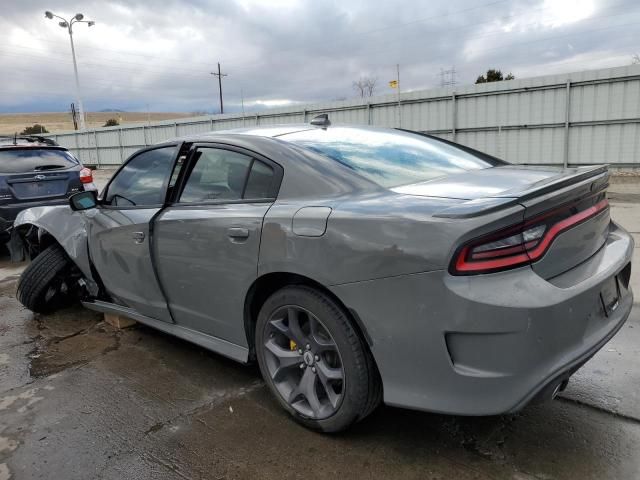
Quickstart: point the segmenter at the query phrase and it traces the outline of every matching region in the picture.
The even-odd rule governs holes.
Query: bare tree
[[[640,54],[634,54],[632,57],[632,64],[640,64]]]
[[[369,97],[373,96],[377,85],[378,77],[362,77],[358,80],[353,82],[353,88],[356,92],[358,96],[362,98]]]

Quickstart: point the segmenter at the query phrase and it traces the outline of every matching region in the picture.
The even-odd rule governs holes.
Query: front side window
[[[388,188],[420,182],[470,170],[486,168],[501,164],[500,160],[480,157],[455,146],[436,139],[413,133],[396,130],[351,128],[347,127],[331,127],[327,129],[314,129],[282,135],[278,139],[292,142],[328,157],[348,167],[384,187]]]
[[[140,154],[129,161],[118,173],[109,185],[105,198],[104,203],[113,206],[147,206],[160,205],[164,203],[168,179],[171,174],[177,146],[170,146],[147,151]]]
[[[273,175],[273,168],[245,154],[217,148],[201,147],[195,152],[194,159],[195,163],[187,179],[182,193],[179,199],[180,203],[208,202],[221,200],[226,201],[231,201],[243,199],[259,199],[268,198],[271,190]]]

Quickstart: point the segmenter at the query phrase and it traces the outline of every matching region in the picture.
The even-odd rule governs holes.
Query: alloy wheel
[[[266,367],[276,389],[284,401],[300,414],[318,420],[330,417],[339,409],[345,390],[345,374],[339,351],[335,341],[327,329],[317,316],[300,306],[288,305],[280,308],[273,312],[265,326],[264,345]]]

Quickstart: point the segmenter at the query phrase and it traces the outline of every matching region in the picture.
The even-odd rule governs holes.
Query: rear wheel
[[[343,310],[327,295],[312,288],[300,286],[290,286],[280,290],[267,299],[259,313],[256,330],[256,352],[262,374],[270,389],[282,405],[297,421],[310,428],[327,432],[340,431],[371,413],[381,400],[381,385],[377,371],[370,353]]]
[[[17,299],[27,308],[37,313],[50,313],[73,304],[79,297],[71,290],[73,278],[78,274],[75,266],[58,244],[53,244],[41,252],[26,268],[19,279],[17,293]]]

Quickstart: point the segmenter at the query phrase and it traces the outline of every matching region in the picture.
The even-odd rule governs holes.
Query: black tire
[[[298,422],[308,428],[325,432],[337,432],[364,418],[375,410],[382,400],[382,386],[379,374],[369,349],[352,324],[348,315],[331,297],[315,289],[304,286],[287,286],[276,292],[265,301],[259,313],[256,326],[256,353],[261,372],[269,388],[279,402],[294,418]],[[319,414],[317,419],[303,413],[289,403],[272,378],[273,361],[268,365],[268,357],[272,351],[265,345],[276,336],[280,334],[280,330],[273,331],[274,320],[283,309],[288,309],[293,306],[312,315],[330,336],[331,345],[336,347],[340,361],[344,380],[339,380],[340,392],[340,401],[337,406],[329,405],[330,414],[325,419]],[[316,366],[319,372],[322,360],[316,356]],[[317,380],[313,380],[314,390],[322,387]],[[303,373],[307,365],[299,364]],[[290,347],[293,353],[297,347]],[[279,362],[276,369],[280,370]]]
[[[18,282],[17,299],[26,307],[34,312],[45,314],[70,306],[78,299],[70,290],[70,283],[76,270],[74,265],[65,252],[58,244],[53,244],[41,252],[24,270]]]

